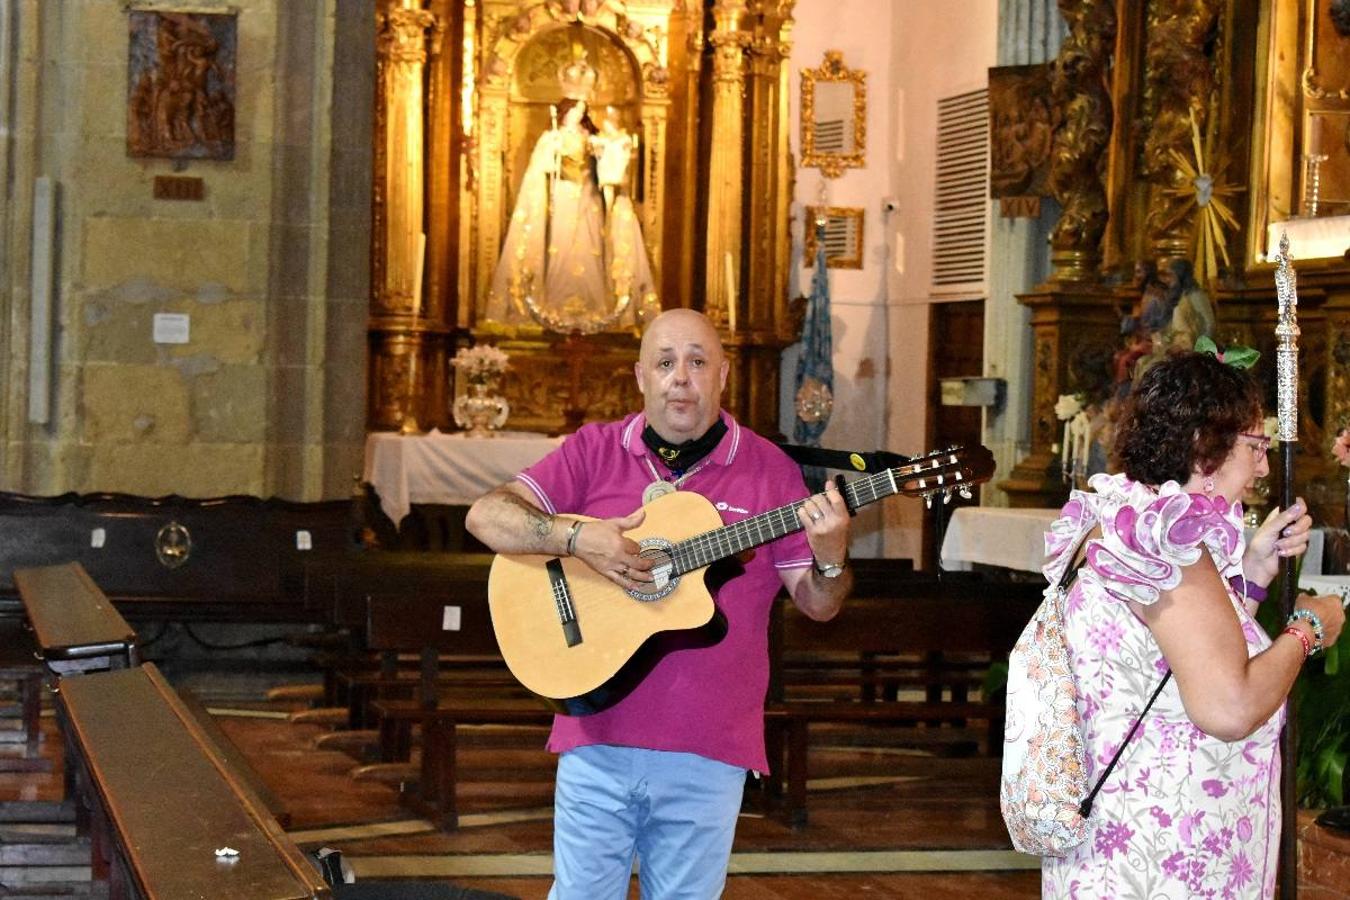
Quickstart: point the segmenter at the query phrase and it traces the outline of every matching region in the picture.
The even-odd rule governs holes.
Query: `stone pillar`
[[[371,359],[367,418],[370,429],[398,429],[413,434],[434,420],[444,422],[444,410],[429,410],[428,397],[444,397],[443,385],[447,376],[445,358],[447,327],[427,314],[422,288],[425,260],[424,186],[425,182],[423,77],[428,55],[428,34],[440,34],[441,22],[417,0],[390,0],[377,11],[377,71],[376,170],[372,308],[369,328]]]

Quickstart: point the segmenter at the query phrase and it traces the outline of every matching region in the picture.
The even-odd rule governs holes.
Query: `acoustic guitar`
[[[680,491],[663,495],[646,504],[643,524],[626,534],[641,546],[641,556],[652,561],[653,582],[622,588],[574,557],[498,554],[489,575],[488,594],[493,628],[507,666],[520,682],[559,711],[574,715],[592,714],[617,702],[659,659],[658,637],[674,632],[685,646],[719,641],[724,629],[703,575],[711,564],[802,529],[797,513],[805,499],[724,526],[712,502],[696,493]],[[983,446],[943,450],[844,484],[841,492],[850,511],[896,494],[948,501],[954,492],[970,498],[970,487],[989,480],[995,467],[991,452]]]

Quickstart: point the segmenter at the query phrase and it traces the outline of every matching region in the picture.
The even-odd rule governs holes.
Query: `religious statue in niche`
[[[135,157],[164,157],[178,159],[234,159],[235,84],[237,21],[234,14],[203,14],[133,10],[129,12],[128,122],[127,135],[128,155]]]
[[[606,108],[600,128],[595,125],[590,105],[598,75],[581,53],[563,66],[558,75],[563,98],[550,110],[550,127],[538,138],[526,167],[487,298],[486,318],[508,325],[535,323],[558,332],[592,333],[618,327],[637,326],[660,311],[652,270],[629,188],[638,139],[626,130],[617,109]]]
[[[1121,391],[1128,394],[1128,384],[1138,380],[1147,369],[1170,353],[1194,349],[1196,341],[1202,337],[1213,337],[1216,324],[1215,313],[1206,293],[1195,280],[1192,263],[1184,258],[1175,258],[1167,261],[1161,270],[1154,272],[1145,267],[1141,285],[1142,293],[1137,313],[1126,318],[1122,324],[1122,333],[1128,342],[1124,358],[1130,360],[1126,365],[1118,367],[1117,378]]]

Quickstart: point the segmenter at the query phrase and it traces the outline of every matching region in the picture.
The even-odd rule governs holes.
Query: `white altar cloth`
[[[1332,594],[1341,596],[1343,601],[1350,596],[1350,576],[1344,575],[1300,575],[1298,586],[1302,589],[1310,589],[1319,594]]]
[[[434,430],[426,435],[404,435],[388,432],[370,433],[366,441],[363,479],[376,488],[383,511],[397,525],[408,515],[412,504],[469,505],[489,490],[507,481],[561,444],[562,439],[535,433],[503,431],[490,438],[468,438],[462,433],[444,434]]]
[[[1044,535],[1059,513],[1058,509],[1034,508],[958,507],[951,516],[941,547],[940,560],[943,568],[950,571],[971,569],[975,563],[1028,572],[1039,572],[1044,562]],[[1325,535],[1323,529],[1313,528],[1301,570],[1311,576],[1322,572]],[[1248,529],[1246,537],[1251,538],[1252,529]]]

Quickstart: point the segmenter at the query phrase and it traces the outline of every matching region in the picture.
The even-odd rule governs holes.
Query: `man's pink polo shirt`
[[[714,599],[728,621],[727,636],[714,646],[680,649],[666,654],[627,697],[603,712],[584,717],[556,716],[547,747],[555,753],[594,743],[693,753],[750,770],[767,771],[763,733],[763,709],[768,679],[768,621],[774,599],[783,585],[780,570],[811,566],[812,555],[803,532],[797,531],[753,550],[742,571],[715,590]],[[541,507],[551,513],[575,513],[601,518],[626,516],[641,506],[643,489],[659,475],[669,474],[641,439],[646,417],[638,412],[619,422],[584,425],[557,450],[517,476],[535,494]],[[724,411],[720,414],[729,429],[715,449],[680,487],[710,499],[727,525],[808,496],[799,468],[776,445],[740,426]]]

